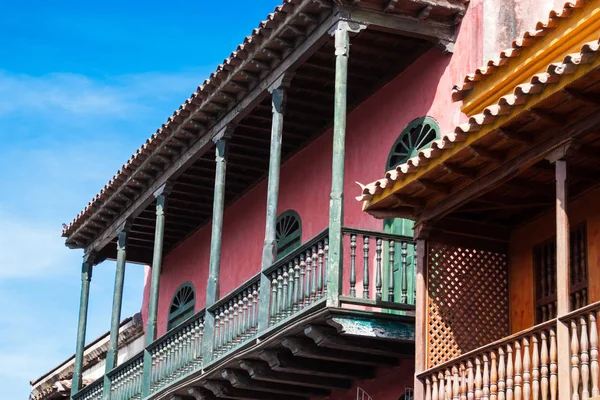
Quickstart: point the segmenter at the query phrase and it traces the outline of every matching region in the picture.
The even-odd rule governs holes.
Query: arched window
[[[277,255],[278,259],[288,254],[301,245],[301,238],[302,226],[299,214],[293,210],[288,210],[283,213],[277,218],[276,227]]]
[[[438,124],[433,118],[426,116],[414,120],[405,127],[392,147],[388,159],[386,166],[386,170],[390,170],[401,164],[405,163],[409,159],[416,156],[420,150],[428,148],[432,142],[440,137],[440,130]]]
[[[193,285],[189,282],[186,282],[178,288],[173,297],[169,310],[167,330],[169,330],[175,327],[194,314],[195,308],[195,293]]]

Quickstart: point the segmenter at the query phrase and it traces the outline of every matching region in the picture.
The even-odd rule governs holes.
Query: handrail
[[[398,240],[405,241],[411,243],[417,243],[413,237],[405,235],[389,233],[371,230],[363,229],[348,227],[342,227],[342,232],[347,234],[352,233],[369,236],[377,237],[383,239],[394,240]]]
[[[169,338],[179,333],[192,323],[197,320],[202,318],[205,314],[205,307],[199,311],[185,320],[181,323],[158,338],[146,347],[146,350],[151,351],[156,348],[160,344],[165,342]]]
[[[475,355],[492,349],[507,342],[509,342],[533,332],[554,326],[556,325],[558,319],[553,319],[518,332],[495,341],[470,351],[448,361],[430,368],[417,374],[417,378],[422,378],[433,373],[447,369],[448,367],[461,362],[467,360]]]
[[[290,253],[278,260],[270,267],[263,272],[267,275],[269,275],[273,272],[297,258],[299,254],[303,254],[317,244],[321,240],[327,237],[330,228],[327,227],[316,235],[303,244],[296,248]]]
[[[106,373],[106,375],[110,378],[112,377],[122,370],[125,369],[141,359],[143,360],[144,350],[142,350],[123,363],[118,365],[114,368]]]
[[[101,376],[91,383],[83,387],[76,393],[72,396],[74,400],[79,399],[83,398],[82,397],[98,387],[100,387],[99,399],[102,398],[102,389],[104,381],[104,375]]]
[[[558,317],[559,320],[563,322],[566,320],[570,320],[573,319],[573,318],[594,310],[598,308],[600,308],[600,301],[589,304],[589,305],[580,308],[562,316]]]
[[[206,309],[210,312],[214,312],[220,307],[225,305],[234,296],[253,284],[257,284],[260,282],[261,272],[259,272],[231,291],[227,295],[223,296],[216,302],[211,306]]]

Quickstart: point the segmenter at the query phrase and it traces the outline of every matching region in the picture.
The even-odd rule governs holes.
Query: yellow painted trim
[[[476,82],[472,92],[467,95],[461,108],[464,113],[470,116],[480,113],[488,106],[497,103],[500,97],[511,93],[517,85],[530,81],[531,77],[536,74],[545,72],[548,66],[552,63],[562,61],[565,55],[579,51],[583,44],[590,41],[597,40],[600,36],[600,0],[592,0],[583,8],[574,10],[572,16],[561,20],[556,28],[547,30],[549,33],[531,46],[522,48],[520,55],[516,58],[509,59],[508,64],[499,68],[496,72],[491,75],[484,77],[482,81]]]
[[[530,97],[528,101],[521,105],[514,108],[510,114],[501,116],[492,124],[484,125],[480,131],[467,134],[467,141],[455,143],[453,148],[446,150],[442,150],[440,157],[431,160],[429,164],[421,167],[414,173],[404,175],[402,179],[394,182],[393,185],[386,187],[380,194],[375,194],[370,201],[366,201],[363,205],[363,210],[367,210],[394,193],[421,178],[426,174],[439,166],[451,157],[480,139],[504,125],[524,111],[533,108],[539,103],[545,100],[558,92],[568,85],[595,69],[600,67],[600,57],[597,57],[592,63],[580,66],[576,72],[570,75],[563,76],[559,82],[548,86],[545,91]]]

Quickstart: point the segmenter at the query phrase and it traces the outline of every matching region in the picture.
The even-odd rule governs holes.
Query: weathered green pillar
[[[269,90],[272,97],[272,121],[268,183],[265,234],[261,266],[261,270],[264,271],[270,267],[275,261],[277,252],[276,233],[276,226],[278,203],[281,156],[281,154],[285,102],[287,89],[290,84],[293,77],[291,73],[285,73]],[[269,320],[269,308],[270,278],[263,274],[260,281],[261,294],[259,302],[259,311],[258,330],[263,331],[268,328]]]
[[[81,389],[82,385],[83,360],[85,344],[89,298],[90,285],[92,276],[92,272],[95,259],[95,253],[89,253],[84,256],[84,260],[82,264],[81,275],[81,288],[79,312],[78,326],[75,358],[74,371],[72,380],[71,397]]]
[[[342,275],[342,250],[343,200],[345,144],[347,104],[347,90],[348,60],[350,48],[349,32],[358,32],[366,26],[350,21],[340,21],[334,29],[336,65],[335,76],[334,111],[332,170],[332,182],[330,200],[329,229],[329,249],[327,273],[327,306],[338,306]]]
[[[106,357],[105,374],[115,368],[117,364],[119,327],[120,327],[122,301],[125,272],[126,256],[127,229],[124,226],[120,231],[117,238],[117,259],[116,266],[115,283],[113,295],[113,303],[111,320],[110,339]],[[103,399],[109,399],[110,391],[110,382],[106,375],[104,379]]]
[[[150,295],[149,301],[147,326],[145,334],[145,341],[147,347],[157,338],[157,315],[159,296],[159,291],[163,252],[163,246],[165,219],[165,214],[168,192],[170,188],[169,183],[165,183],[154,193],[156,206],[156,219],[154,244],[152,265]],[[144,397],[148,395],[150,387],[152,358],[150,352],[145,351],[144,356],[142,394]]]
[[[209,275],[206,290],[206,308],[210,307],[218,300],[220,295],[219,280],[224,207],[226,178],[227,156],[228,151],[227,146],[229,140],[235,128],[235,125],[229,125],[220,132],[213,140],[216,144],[215,151],[215,175],[211,240],[209,267]],[[208,311],[205,315],[204,330],[203,353],[203,364],[209,363],[212,359],[213,355],[213,341],[215,329],[215,315]]]

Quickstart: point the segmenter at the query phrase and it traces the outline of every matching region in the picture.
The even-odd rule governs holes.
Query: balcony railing
[[[141,399],[142,390],[143,368],[143,353],[140,353],[135,356],[126,362],[112,370],[107,375],[110,382],[110,399],[119,400],[136,400]]]
[[[600,364],[598,348],[598,329],[597,318],[600,311],[600,301],[577,310],[557,319],[556,318],[470,352],[419,374],[419,378],[425,383],[425,399],[430,400],[446,400],[468,398],[480,399],[495,398],[530,400],[558,399],[559,385],[570,385],[571,399],[588,399],[600,396]],[[560,376],[558,368],[558,352],[566,346],[570,352],[569,376]],[[556,335],[558,323],[566,324],[570,328],[568,341],[559,342]]]
[[[201,367],[202,361],[202,353],[204,329],[204,310],[202,310],[152,343],[147,349],[151,357],[150,382],[150,393],[155,392],[169,385],[181,377]],[[125,398],[118,400],[126,400],[133,399],[133,397]]]
[[[273,330],[306,312],[324,306],[327,292],[328,249],[329,229],[325,230],[273,264],[271,268],[257,274],[209,307],[200,311],[149,345],[145,350],[108,373],[111,400],[137,400],[157,393],[185,377],[200,370],[207,365],[252,342],[259,335],[259,319],[264,318],[263,332]],[[345,280],[338,294],[340,302],[384,309],[410,309],[409,277],[414,275],[414,264],[410,255],[414,250],[414,243],[411,237],[343,227],[343,240],[342,275]],[[73,397],[77,400],[99,400],[103,398],[103,380],[101,379],[82,389]],[[214,319],[214,328],[210,333],[205,326],[205,312]],[[361,252],[362,272],[358,272],[357,249]],[[207,345],[212,351],[212,357],[204,359]],[[261,280],[264,276],[263,282],[270,282],[261,294]],[[261,306],[261,295],[267,296],[269,301],[263,301],[264,313]],[[400,275],[394,274],[394,265],[400,265]],[[360,282],[360,298],[357,294],[357,276]],[[204,346],[204,339],[211,342]],[[144,359],[150,363],[144,366]]]
[[[93,382],[87,385],[81,390],[73,396],[73,400],[103,400],[103,391],[104,377],[102,376]]]

